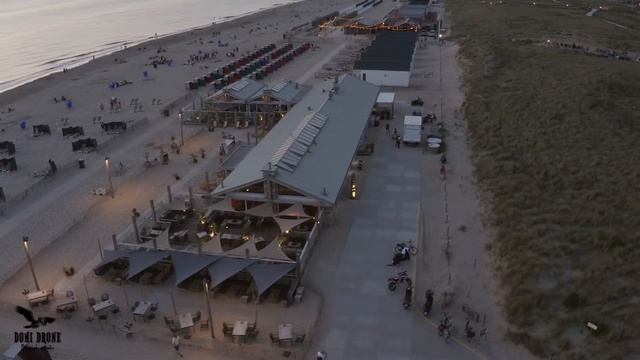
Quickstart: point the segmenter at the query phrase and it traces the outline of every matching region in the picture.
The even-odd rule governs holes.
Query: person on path
[[[394,140],[398,135],[397,130],[397,128],[394,128],[393,136]]]
[[[319,350],[317,354],[317,360],[326,360],[327,358],[326,352],[323,350]]]
[[[400,148],[400,136],[396,136],[396,148]]]
[[[172,343],[173,347],[178,355],[181,357],[183,357],[184,356],[181,354],[179,349],[180,345],[180,338],[178,334],[174,335],[172,339]]]
[[[390,134],[390,124],[387,123],[385,126],[386,133],[389,134]]]

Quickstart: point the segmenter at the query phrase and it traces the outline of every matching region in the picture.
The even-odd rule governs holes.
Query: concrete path
[[[402,270],[412,270],[408,265],[394,267],[384,266],[390,262],[394,245],[398,242],[416,238],[417,213],[421,194],[422,173],[421,168],[423,154],[420,148],[404,147],[397,149],[382,127],[372,130],[377,136],[375,155],[365,159],[366,180],[359,199],[339,209],[336,218],[352,219],[350,226],[345,219],[326,231],[314,254],[315,261],[309,270],[309,284],[317,290],[329,285],[323,292],[325,300],[312,350],[325,349],[330,359],[383,359],[387,360],[430,359],[472,359],[477,358],[456,343],[447,344],[437,335],[437,331],[412,309],[403,310],[402,301],[405,287],[401,285],[395,293],[387,290],[387,278]],[[334,236],[346,230],[348,234],[344,246]],[[338,254],[339,258],[335,260],[327,260]]]

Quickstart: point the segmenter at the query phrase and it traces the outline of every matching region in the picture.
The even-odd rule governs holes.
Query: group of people
[[[588,47],[579,44],[573,43],[555,42],[551,43],[549,39],[546,44],[551,44],[557,48],[564,48],[583,53],[583,54],[601,57],[614,58],[614,59],[630,61],[635,59],[626,51],[622,51],[613,49],[599,48],[592,49]],[[640,60],[640,57],[636,56],[636,60]]]
[[[397,130],[397,128],[394,128],[393,134],[390,133],[390,124],[387,123],[385,126],[385,131],[386,129],[387,134],[391,134],[392,139],[395,143],[396,148],[400,148],[401,140],[401,138]]]

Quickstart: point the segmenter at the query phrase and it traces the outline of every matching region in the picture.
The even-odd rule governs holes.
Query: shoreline
[[[21,96],[16,96],[12,93],[19,92],[24,87],[31,91],[41,90],[36,83],[40,81],[49,80],[53,79],[56,75],[64,73],[63,68],[67,68],[66,73],[72,73],[81,68],[93,62],[102,60],[107,57],[129,50],[131,47],[152,45],[154,41],[160,42],[168,39],[175,40],[178,36],[188,35],[196,31],[213,30],[217,27],[229,26],[235,22],[252,18],[259,14],[269,12],[277,9],[281,9],[309,0],[287,0],[290,2],[284,3],[278,3],[268,7],[261,8],[238,15],[221,17],[221,20],[208,24],[192,26],[169,33],[156,36],[147,36],[139,40],[127,40],[115,41],[108,44],[104,44],[105,48],[96,50],[89,50],[79,54],[70,55],[60,59],[51,59],[45,62],[45,64],[52,63],[86,56],[88,57],[69,67],[62,66],[46,73],[33,79],[23,81],[12,87],[0,91],[0,107],[4,107],[13,101],[15,101]],[[118,49],[109,49],[109,46],[118,46]],[[92,54],[100,54],[91,59]],[[5,82],[11,82],[15,80],[8,80]]]

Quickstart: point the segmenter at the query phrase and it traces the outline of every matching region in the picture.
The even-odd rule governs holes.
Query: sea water
[[[0,0],[0,92],[60,70],[79,65],[99,56],[119,50],[125,45],[130,45],[155,37],[170,34],[223,21],[259,10],[296,1],[292,0]]]

